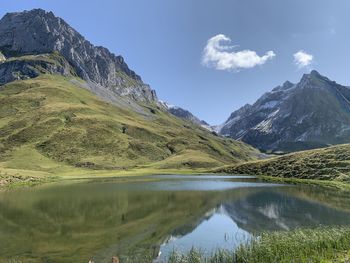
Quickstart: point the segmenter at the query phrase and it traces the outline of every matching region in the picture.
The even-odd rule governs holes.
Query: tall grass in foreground
[[[247,243],[242,245],[235,251],[219,250],[209,257],[200,252],[200,250],[192,249],[187,255],[182,255],[175,252],[169,256],[168,263],[246,263],[293,262],[305,262],[309,263],[314,262],[325,262],[325,260],[335,260],[346,251],[350,250],[350,227],[337,227],[334,228],[300,229],[288,232],[283,232],[265,233]]]

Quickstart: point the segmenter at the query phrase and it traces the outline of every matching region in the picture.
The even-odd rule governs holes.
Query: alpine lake
[[[259,233],[278,230],[286,231],[301,227],[336,226],[350,225],[350,197],[347,193],[315,186],[277,184],[264,182],[254,177],[246,176],[194,175],[155,175],[150,176],[111,178],[105,178],[93,180],[71,180],[32,187],[17,188],[0,192],[0,262],[88,262],[92,260],[96,263],[111,262],[112,256],[118,256],[122,262],[137,261],[137,258],[148,258],[156,262],[166,262],[167,257],[174,251],[186,253],[194,246],[209,255],[217,249],[233,249]]]

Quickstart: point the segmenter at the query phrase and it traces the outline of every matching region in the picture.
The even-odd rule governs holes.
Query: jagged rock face
[[[43,54],[39,55],[33,55],[29,56],[12,58],[0,64],[0,85],[1,85],[17,80],[21,80],[30,78],[34,78],[42,74],[59,74],[65,76],[75,75],[74,71],[68,62],[62,57],[58,55],[50,54]]]
[[[333,144],[345,143],[350,141],[350,88],[338,84],[321,75],[317,71],[313,71],[309,74],[305,74],[297,85],[287,82],[280,86],[265,94],[252,105],[247,105],[232,113],[228,120],[220,127],[219,132],[224,135],[235,139],[239,139],[265,151],[291,151],[315,148]]]
[[[51,12],[47,12],[40,9],[36,9],[17,13],[7,13],[0,21],[0,51],[7,57],[21,56],[32,54],[40,54],[57,52],[63,56],[74,68],[79,77],[114,91],[121,95],[130,97],[136,100],[151,102],[156,102],[157,98],[155,93],[148,85],[144,84],[139,76],[134,71],[130,70],[124,60],[122,56],[116,56],[103,47],[98,47],[94,46],[62,19],[57,17]]]

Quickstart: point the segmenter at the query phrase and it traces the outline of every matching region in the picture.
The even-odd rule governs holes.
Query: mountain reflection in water
[[[141,256],[155,259],[161,251],[161,258],[165,258],[174,248],[186,252],[193,246],[200,247],[208,253],[217,248],[233,248],[254,234],[264,231],[277,230],[287,230],[299,227],[314,227],[320,225],[350,225],[350,199],[348,194],[314,187],[267,184],[251,177],[189,176],[170,176],[110,179],[58,184],[0,192],[0,262],[14,260],[28,262],[87,262],[90,258],[97,262],[110,262],[112,255],[117,255],[122,259]]]

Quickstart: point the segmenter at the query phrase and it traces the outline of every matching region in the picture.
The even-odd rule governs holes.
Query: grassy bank
[[[41,177],[39,176],[35,173],[29,173],[25,175],[21,175],[15,170],[8,170],[4,171],[0,171],[0,189],[16,187],[17,186],[32,186],[44,183],[52,182],[58,180],[58,177],[52,176]]]
[[[271,182],[282,183],[298,185],[299,184],[316,186],[330,188],[337,189],[343,191],[350,191],[350,184],[346,182],[342,182],[329,180],[320,180],[308,179],[288,178],[279,177],[267,176],[260,176],[258,177],[267,182]]]
[[[71,168],[60,174],[37,171],[14,169],[8,169],[0,168],[0,189],[22,186],[32,186],[45,183],[56,182],[68,180],[87,179],[95,179],[124,177],[145,176],[149,175],[176,174],[186,174],[190,175],[197,174],[204,174],[206,173],[205,169],[158,169],[150,167],[145,167],[141,168],[124,170],[100,170],[78,169]]]
[[[261,176],[267,176],[279,178],[290,178],[311,180],[330,181],[341,182],[346,183],[350,182],[350,144],[344,144],[325,148],[300,152],[289,154],[282,156],[263,160],[248,162],[241,164],[235,164],[217,169],[213,170],[213,172],[221,173],[246,174]]]
[[[194,249],[186,255],[172,254],[167,262],[172,263],[247,263],[256,263],[283,262],[287,263],[294,262],[347,262],[348,255],[347,253],[350,249],[350,228],[346,227],[337,227],[335,228],[301,229],[288,232],[281,232],[267,233],[263,234],[259,237],[252,240],[248,243],[241,246],[235,251],[219,251],[208,257],[204,256],[200,251]]]

